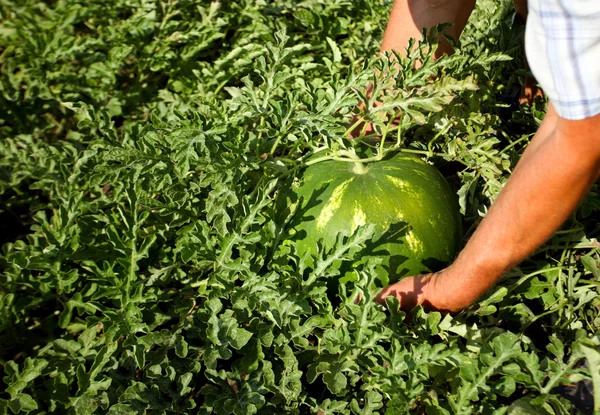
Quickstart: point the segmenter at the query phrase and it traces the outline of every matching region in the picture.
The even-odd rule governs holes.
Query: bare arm
[[[395,50],[404,55],[404,51],[410,38],[421,39],[423,28],[430,28],[441,23],[453,23],[447,33],[454,38],[458,39],[475,5],[475,0],[397,0],[394,4],[382,43],[381,51]],[[451,45],[442,37],[440,45],[436,53],[436,58],[444,54],[452,53]]]
[[[457,311],[471,304],[497,281],[504,273],[526,257],[549,237],[571,213],[599,175],[600,170],[600,116],[580,121],[569,121],[560,118],[550,104],[544,121],[523,155],[517,167],[488,214],[454,263],[441,273],[410,277],[384,289],[377,298],[381,303],[386,296],[395,295],[400,299],[403,308],[408,309],[417,304],[425,304],[433,308]],[[409,38],[420,38],[422,28],[428,28],[443,22],[451,22],[450,35],[458,39],[474,6],[475,0],[396,0],[382,44],[382,51],[393,49],[403,53]],[[435,56],[452,52],[450,45],[442,39]],[[517,0],[516,10],[524,20],[527,14],[524,1]]]
[[[453,23],[446,33],[458,40],[475,5],[475,0],[395,0],[383,39],[380,51],[384,52],[394,50],[406,57],[405,49],[409,46],[409,40],[413,38],[420,41],[424,27],[428,29],[440,23]],[[440,44],[433,57],[438,58],[442,55],[452,53],[452,48],[444,37],[440,37]],[[358,137],[361,133],[363,126],[359,125],[349,136]],[[373,130],[369,122],[365,127],[364,133],[370,134]],[[422,63],[417,61],[414,66],[419,67]],[[353,120],[352,124],[359,120],[359,115]],[[371,86],[366,93],[371,94]],[[362,102],[358,107],[364,109]]]
[[[408,278],[386,288],[376,298],[382,302],[385,297],[391,295],[397,296],[403,304],[403,308],[410,308],[419,303],[440,310],[457,311],[471,304],[507,272],[539,246],[566,220],[600,175],[600,114],[584,120],[576,121],[564,120],[551,112],[544,122],[496,201],[455,262],[443,272]]]

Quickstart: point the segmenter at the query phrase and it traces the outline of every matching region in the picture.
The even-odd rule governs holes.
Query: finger
[[[386,297],[390,296],[394,296],[394,294],[391,289],[390,290],[388,286],[382,290],[374,297],[373,301],[377,302],[383,305],[386,305],[385,300]]]
[[[355,300],[355,304],[359,304],[362,300],[362,294],[363,293],[359,292]]]
[[[357,304],[361,302],[363,298],[363,293],[361,292],[359,292],[355,301],[355,304]],[[371,290],[371,295],[372,295],[376,293],[376,290]],[[375,302],[375,299],[374,300]]]

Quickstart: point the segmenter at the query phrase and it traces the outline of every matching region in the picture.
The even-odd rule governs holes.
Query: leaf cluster
[[[467,228],[475,226],[500,189],[543,115],[543,101],[528,109],[513,104],[523,74],[519,37],[509,2],[481,1],[453,56],[432,60],[443,25],[426,34],[408,57],[376,55],[391,3],[387,0],[221,1],[187,0],[0,0],[0,335],[0,414],[57,413],[346,414],[571,413],[572,405],[557,392],[560,385],[590,378],[599,389],[599,223],[600,199],[596,188],[560,232],[476,305],[455,317],[416,309],[409,319],[390,298],[386,309],[372,302],[373,262],[354,269],[355,277],[339,283],[341,264],[352,259],[372,236],[372,228],[360,228],[352,235],[339,234],[336,245],[314,257],[299,256],[293,244],[285,243],[290,219],[277,208],[278,198],[310,163],[334,157],[382,158],[396,151],[414,152],[437,164],[456,189]],[[375,133],[350,140],[347,136],[357,116],[372,123]]]

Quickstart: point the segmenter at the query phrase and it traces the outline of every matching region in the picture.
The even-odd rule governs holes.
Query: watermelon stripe
[[[333,217],[335,213],[340,207],[342,204],[341,202],[346,188],[354,179],[350,179],[345,181],[334,189],[332,194],[326,204],[323,208],[317,220],[317,228],[323,229],[329,222]]]

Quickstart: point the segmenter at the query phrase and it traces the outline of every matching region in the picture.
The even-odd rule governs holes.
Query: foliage
[[[429,53],[437,45],[434,31],[408,59],[400,60],[396,78],[388,59],[375,57],[391,4],[388,0],[221,1],[191,0],[0,0],[0,227],[3,245],[0,257],[0,414],[11,413],[184,413],[219,414],[290,413],[339,414],[570,413],[572,405],[558,394],[556,387],[574,380],[591,379],[599,391],[599,225],[600,197],[596,188],[557,234],[477,304],[454,317],[416,309],[408,321],[391,298],[387,310],[372,302],[373,263],[356,269],[356,281],[339,285],[331,297],[329,287],[336,283],[340,265],[370,238],[370,228],[359,228],[354,235],[338,235],[336,246],[315,258],[299,257],[293,246],[280,244],[287,236],[286,219],[279,220],[274,209],[279,192],[309,163],[338,154],[364,154],[380,158],[398,150],[420,154],[438,165],[456,187],[467,229],[472,229],[497,194],[543,115],[544,103],[518,108],[513,99],[523,75],[518,26],[513,26],[510,2],[481,1],[454,55],[432,62]],[[379,140],[346,138],[356,113],[373,122]],[[414,71],[411,59],[422,57],[425,65]],[[579,367],[585,356],[592,369]]]

